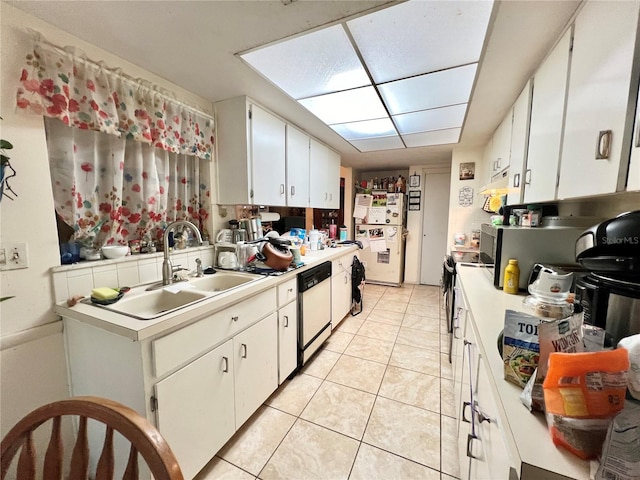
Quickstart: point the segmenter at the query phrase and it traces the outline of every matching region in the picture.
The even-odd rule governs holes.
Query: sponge
[[[119,293],[117,290],[111,288],[105,287],[100,287],[92,289],[91,296],[96,299],[101,300],[108,300],[113,299],[117,297]]]

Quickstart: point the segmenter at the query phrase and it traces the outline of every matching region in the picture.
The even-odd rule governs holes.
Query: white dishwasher
[[[331,334],[331,287],[330,283],[331,271],[331,262],[327,261],[317,266],[298,274],[298,367],[302,367]]]

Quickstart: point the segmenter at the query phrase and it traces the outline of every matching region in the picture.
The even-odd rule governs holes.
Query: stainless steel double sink
[[[258,281],[267,277],[262,275],[242,272],[219,271],[212,275],[198,278],[192,278],[187,281],[174,283],[163,288],[149,291],[145,289],[145,285],[132,288],[129,292],[125,293],[122,299],[112,304],[102,305],[91,303],[91,305],[142,320],[150,320],[176,311],[241,286]]]

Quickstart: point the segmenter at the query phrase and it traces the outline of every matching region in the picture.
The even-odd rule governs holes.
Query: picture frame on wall
[[[409,176],[409,187],[419,187],[420,185],[420,175],[415,174]]]
[[[475,162],[469,162],[467,163],[461,163],[459,173],[459,180],[473,180],[475,177]]]

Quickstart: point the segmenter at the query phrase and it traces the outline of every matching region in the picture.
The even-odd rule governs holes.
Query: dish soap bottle
[[[517,294],[519,287],[519,276],[520,272],[517,259],[509,259],[508,264],[505,268],[504,277],[503,292],[511,294]]]

